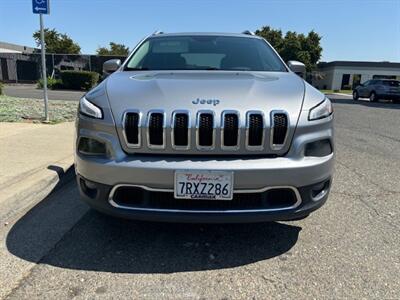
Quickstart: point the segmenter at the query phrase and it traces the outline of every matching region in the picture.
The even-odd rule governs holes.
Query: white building
[[[313,85],[320,89],[331,89],[335,90],[346,89],[351,89],[358,84],[371,79],[381,79],[383,78],[400,80],[400,63],[388,62],[373,62],[351,61],[333,61],[326,63],[319,63],[318,68],[319,76],[320,78],[313,80]]]

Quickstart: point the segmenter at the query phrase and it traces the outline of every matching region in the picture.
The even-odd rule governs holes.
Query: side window
[[[369,80],[365,82],[364,81],[363,85],[366,86],[370,85],[371,80]]]

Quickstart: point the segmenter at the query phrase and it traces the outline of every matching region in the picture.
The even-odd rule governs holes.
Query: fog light
[[[87,180],[80,178],[80,185],[81,187],[83,192],[89,197],[94,199],[95,198],[96,198],[98,190],[95,184]]]
[[[311,195],[313,200],[316,201],[317,201],[323,198],[327,193],[329,189],[330,183],[329,179],[328,181],[327,181],[314,185],[311,190]]]
[[[85,137],[81,137],[79,141],[78,147],[78,151],[83,154],[88,155],[107,155],[107,148],[105,143],[98,141],[94,139]]]
[[[332,153],[332,147],[329,139],[324,139],[326,140],[321,140],[313,142],[307,144],[305,148],[305,156],[309,156],[320,157],[326,156]]]

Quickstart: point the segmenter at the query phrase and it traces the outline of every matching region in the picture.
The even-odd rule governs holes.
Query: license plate
[[[223,171],[204,171],[180,170],[175,172],[175,179],[174,196],[178,199],[192,199],[215,200],[232,200],[233,194],[233,172]]]

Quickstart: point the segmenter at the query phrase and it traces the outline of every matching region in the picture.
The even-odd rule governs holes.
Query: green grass
[[[39,123],[44,120],[44,101],[35,99],[18,98],[0,95],[0,122],[24,122]],[[49,100],[49,111],[50,123],[57,123],[75,120],[78,103],[75,101],[71,101]]]
[[[325,94],[340,93],[346,94],[350,94],[350,95],[352,94],[352,90],[321,90],[319,91]]]

